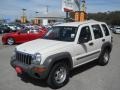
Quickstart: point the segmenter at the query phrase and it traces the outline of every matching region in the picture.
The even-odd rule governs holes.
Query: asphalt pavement
[[[114,33],[113,36],[113,49],[111,53],[111,58],[109,64],[106,66],[100,66],[95,64],[97,63],[92,62],[75,69],[71,72],[71,77],[69,83],[65,86],[59,89],[60,90],[120,90],[120,34],[115,35]],[[0,90],[51,90],[50,86],[49,88],[45,81],[32,78],[26,75],[22,77],[18,77],[16,74],[15,70],[10,66],[10,57],[11,57],[14,50],[15,46],[11,46],[5,45],[7,46],[2,45],[0,41]]]

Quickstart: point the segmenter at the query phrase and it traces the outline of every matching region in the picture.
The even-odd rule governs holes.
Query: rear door
[[[93,35],[93,39],[94,47],[94,53],[97,52],[98,53],[97,56],[98,58],[101,50],[102,45],[105,41],[105,40],[102,29],[101,30],[100,24],[92,24],[91,27],[90,27]],[[94,59],[96,56],[94,57],[93,55]]]

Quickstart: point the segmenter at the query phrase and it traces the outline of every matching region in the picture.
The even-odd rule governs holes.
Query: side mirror
[[[79,44],[85,43],[89,41],[89,38],[87,37],[81,37],[79,40]]]
[[[27,31],[27,34],[30,34],[30,31]]]

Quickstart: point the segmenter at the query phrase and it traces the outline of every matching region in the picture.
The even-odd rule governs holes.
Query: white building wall
[[[43,19],[43,25],[48,25],[48,19]]]

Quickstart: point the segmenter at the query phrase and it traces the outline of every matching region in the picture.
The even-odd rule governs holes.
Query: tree
[[[102,12],[94,13],[89,13],[88,15],[88,19],[92,19],[105,22],[109,24],[110,25],[120,25],[120,11],[115,11],[111,12],[110,11],[106,12]]]

